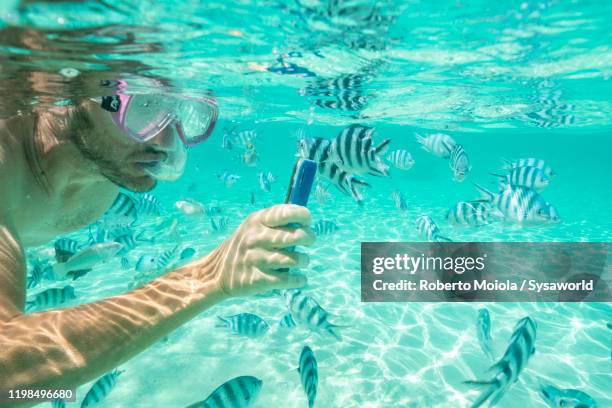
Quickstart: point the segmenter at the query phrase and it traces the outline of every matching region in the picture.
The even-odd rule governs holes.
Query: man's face
[[[168,139],[174,137],[174,126],[170,125],[154,138],[145,143],[140,143],[130,138],[120,129],[115,125],[107,112],[93,102],[87,102],[86,110],[92,123],[90,131],[84,132],[77,132],[78,136],[73,136],[73,140],[83,155],[94,163],[105,177],[119,186],[135,192],[144,192],[149,191],[155,187],[157,181],[145,172],[145,168],[163,160],[167,157],[166,147]]]

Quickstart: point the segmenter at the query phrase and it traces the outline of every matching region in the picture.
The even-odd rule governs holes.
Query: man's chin
[[[155,188],[157,184],[157,180],[149,176],[134,177],[120,176],[112,175],[114,176],[109,176],[105,176],[112,182],[122,188],[135,192],[141,193],[148,192]]]

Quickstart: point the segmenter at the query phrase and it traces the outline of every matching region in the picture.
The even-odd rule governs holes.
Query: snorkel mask
[[[164,161],[152,164],[149,168],[145,168],[145,172],[155,179],[172,181],[178,179],[183,173],[186,162],[186,148],[203,142],[209,138],[213,131],[218,117],[218,109],[214,98],[195,98],[183,96],[176,96],[164,93],[150,94],[126,94],[127,82],[118,80],[116,90],[112,96],[103,96],[100,102],[102,108],[108,111],[115,125],[132,139],[140,143],[146,143],[158,135],[169,126],[173,126],[172,139],[163,146],[167,156]]]

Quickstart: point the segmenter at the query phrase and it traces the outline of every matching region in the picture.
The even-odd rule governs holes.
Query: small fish
[[[227,230],[228,229],[229,221],[229,217],[219,217],[217,218],[211,218],[211,226],[214,232],[222,232]]]
[[[171,249],[167,250],[163,252],[157,257],[156,261],[156,265],[158,270],[165,271],[168,267],[168,266],[172,264],[175,258],[178,249],[178,245],[177,245]]]
[[[316,398],[318,381],[318,368],[316,359],[314,353],[307,344],[302,350],[299,360],[298,371],[300,375],[300,379],[308,400],[308,407],[313,408]]]
[[[560,219],[557,210],[536,191],[528,188],[517,186],[509,186],[498,193],[494,193],[475,183],[476,188],[480,191],[485,201],[490,203],[492,207],[498,210],[506,220],[518,222],[558,222]]]
[[[114,242],[102,242],[104,243],[95,244],[81,250],[74,255],[65,263],[58,263],[53,266],[53,269],[56,276],[63,277],[74,271],[90,269],[95,265],[115,256],[123,247],[122,243]]]
[[[80,246],[78,242],[72,239],[68,238],[60,238],[54,242],[55,258],[58,263],[66,262],[72,256],[78,251]]]
[[[340,326],[332,324],[328,319],[330,314],[322,308],[315,299],[310,296],[304,294],[299,290],[287,290],[284,293],[288,308],[295,322],[304,325],[314,332],[326,332],[335,337],[339,341],[343,340],[337,330]]]
[[[516,168],[525,167],[534,167],[540,169],[548,178],[552,178],[555,174],[555,173],[548,163],[544,159],[530,158],[523,158],[512,161],[503,158],[504,163],[504,167],[507,171],[511,171]]]
[[[119,191],[119,193],[111,206],[105,213],[104,217],[116,220],[118,222],[124,222],[128,224],[131,224],[136,221],[138,213],[137,204],[136,200],[130,195]]]
[[[396,168],[402,170],[409,170],[414,166],[415,162],[411,154],[406,150],[395,150],[386,155],[386,160],[392,164]]]
[[[252,376],[240,376],[232,379],[226,382],[214,390],[206,399],[190,405],[185,408],[248,408],[256,401],[263,384],[262,380]]]
[[[254,149],[254,143],[258,136],[257,132],[253,130],[244,130],[233,134],[233,145],[245,150],[249,150]]]
[[[491,205],[487,202],[475,201],[471,202],[459,202],[449,209],[446,215],[446,220],[452,224],[470,226],[481,226],[489,224],[498,211],[492,209]]]
[[[226,327],[230,328],[231,332],[235,334],[253,337],[260,336],[266,333],[270,327],[266,321],[257,315],[249,313],[241,313],[233,316],[225,317],[218,316],[221,322],[217,327]]]
[[[401,191],[397,190],[392,192],[391,197],[393,201],[396,208],[400,211],[406,211],[407,209],[407,205],[406,200],[404,195]]]
[[[292,319],[291,313],[287,313],[279,322],[279,326],[283,328],[292,328],[296,327],[296,323],[293,318]]]
[[[184,249],[183,249],[180,254],[179,256],[180,260],[185,260],[190,259],[194,256],[196,252],[195,249],[191,248],[192,247],[188,247]]]
[[[33,308],[54,308],[64,303],[77,298],[76,297],[74,287],[68,285],[62,288],[51,288],[39,293],[32,299],[26,302],[26,310],[29,310]]]
[[[135,196],[137,212],[138,216],[148,215],[159,216],[163,213],[161,204],[157,198],[151,194],[145,193]]]
[[[211,217],[216,215],[220,215],[222,213],[222,209],[220,207],[216,206],[208,206],[205,208],[205,212],[207,216]]]
[[[38,261],[33,264],[33,267],[30,273],[27,277],[27,288],[30,289],[34,288],[40,284],[43,279],[53,279],[54,275],[53,269],[50,263],[46,262],[38,262]]]
[[[471,167],[469,159],[462,145],[456,144],[452,149],[452,151],[450,147],[447,148],[451,151],[449,165],[454,175],[454,179],[459,182],[464,181],[466,176],[471,171]]]
[[[235,182],[241,178],[242,177],[228,172],[230,171],[225,170],[222,172],[217,174],[217,178],[222,181],[225,186],[229,188],[235,184]]]
[[[146,273],[154,271],[157,269],[157,260],[155,256],[146,254],[140,257],[136,263],[135,268],[136,272],[141,273]]]
[[[524,166],[522,167],[516,167],[511,170],[509,174],[506,175],[491,173],[493,175],[500,178],[500,186],[502,190],[509,186],[520,186],[534,189],[539,192],[545,189],[549,185],[550,181],[549,177],[545,175],[544,171],[536,167]]]
[[[122,257],[120,263],[121,261],[121,267],[124,269],[129,269],[130,265],[130,262],[128,257]]]
[[[490,333],[491,325],[490,315],[488,310],[485,308],[479,309],[479,312],[476,326],[477,332],[477,337],[481,348],[484,353],[490,360],[494,360],[495,358],[492,346],[492,341]]]
[[[243,153],[240,156],[240,160],[245,164],[248,166],[252,167],[256,165],[259,160],[259,156],[255,148],[254,147],[249,149],[248,149]]]
[[[101,377],[95,382],[85,396],[81,404],[81,408],[85,408],[96,404],[105,399],[115,386],[119,376],[125,371],[116,369]]]
[[[230,130],[226,127],[223,134],[222,141],[222,148],[226,149],[231,151],[233,148],[233,141],[232,143],[233,133],[235,127]]]
[[[597,408],[597,403],[591,396],[579,390],[573,389],[559,389],[551,385],[543,385],[540,389],[540,395],[548,405],[551,408]]]
[[[483,389],[482,393],[472,405],[473,408],[479,407],[490,399],[489,406],[494,406],[502,399],[506,392],[518,379],[519,375],[527,363],[529,359],[535,352],[535,348],[536,332],[537,326],[535,321],[528,316],[519,320],[513,332],[506,350],[502,358],[489,369],[489,371],[495,371],[495,375],[489,380],[482,381],[478,380],[466,381],[464,383],[476,386]]]
[[[205,210],[204,206],[200,203],[194,200],[189,199],[187,200],[180,200],[175,203],[175,207],[181,211],[184,215],[189,216],[199,216],[205,214]]]
[[[258,173],[258,177],[260,189],[265,192],[270,192],[271,190],[271,186],[275,179],[272,173],[270,172],[265,173],[261,172],[262,173]]]
[[[329,187],[320,183],[317,183],[314,194],[315,199],[320,205],[324,205],[329,199],[331,197],[331,193],[329,191]]]
[[[254,192],[251,192],[250,199],[250,204],[253,205],[255,204],[255,196]]]
[[[321,220],[313,226],[313,230],[317,236],[322,235],[327,235],[332,234],[338,230],[338,227],[336,223],[332,221],[326,220]]]
[[[451,242],[451,240],[447,238],[440,235],[439,229],[434,221],[428,215],[423,215],[418,217],[415,223],[416,229],[420,236],[430,242]]]
[[[343,170],[352,173],[358,174],[367,173],[376,176],[387,176],[389,168],[383,161],[380,156],[384,154],[388,148],[391,139],[386,139],[377,146],[374,146],[372,136],[376,129],[361,125],[351,125],[341,131],[332,143],[329,154],[331,159]]]
[[[439,157],[444,158],[449,158],[453,149],[454,149],[456,143],[452,137],[446,134],[439,133],[435,133],[424,137],[415,133],[417,142],[421,145],[423,149]]]

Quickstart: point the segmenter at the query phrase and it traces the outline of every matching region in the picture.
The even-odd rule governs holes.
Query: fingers
[[[305,207],[292,204],[281,204],[269,208],[262,211],[260,214],[262,224],[271,228],[285,226],[289,224],[298,224],[302,226],[310,226],[312,221],[310,211]]]
[[[316,241],[316,236],[313,231],[309,228],[278,227],[273,229],[269,228],[263,233],[261,235],[257,241],[257,243],[263,247],[270,249],[274,249],[285,248],[299,245],[306,246],[312,245]]]
[[[273,271],[269,271],[264,275],[271,289],[291,289],[304,287],[307,283],[307,279],[304,275],[295,273]]]
[[[294,268],[303,268],[309,265],[309,259],[308,255],[300,252],[279,251],[267,252],[261,255],[259,263],[260,268],[267,270]]]

